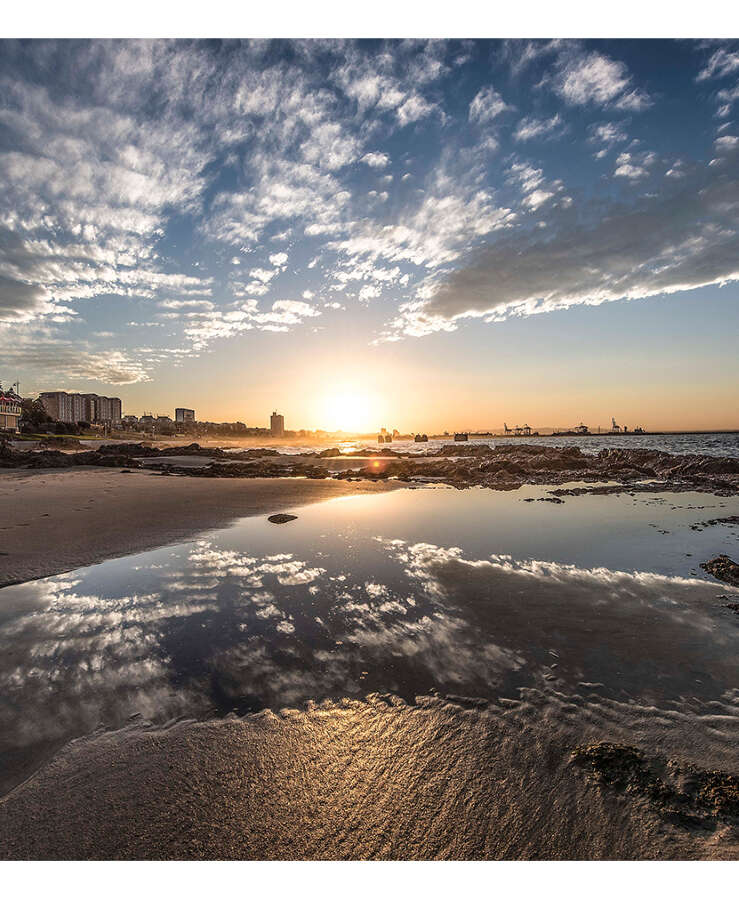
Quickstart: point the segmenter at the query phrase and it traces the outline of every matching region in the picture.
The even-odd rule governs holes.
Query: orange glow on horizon
[[[330,431],[341,431],[358,433],[371,432],[378,429],[379,403],[376,394],[362,386],[346,385],[337,390],[324,396],[319,413],[319,420],[323,423],[322,427]]]

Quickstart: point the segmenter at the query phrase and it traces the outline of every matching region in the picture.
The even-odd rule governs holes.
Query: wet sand
[[[681,760],[699,751],[709,732],[714,764],[730,763],[735,757],[737,717],[723,718],[715,707],[703,715],[688,715],[585,696],[568,696],[525,691],[521,699],[468,708],[427,697],[411,707],[392,697],[311,705],[303,709],[206,722],[183,722],[167,728],[139,725],[73,742],[48,765],[0,802],[0,858],[78,859],[736,859],[739,853],[736,829],[724,812],[703,806],[689,777],[671,773],[669,756],[678,744]],[[602,784],[571,760],[575,745],[604,738],[658,746],[663,756],[644,756],[685,794],[685,813],[676,815],[659,800],[628,785]]]
[[[111,468],[84,468],[69,470],[6,470],[0,473],[0,587],[60,573],[108,559],[188,539],[206,529],[223,526],[240,517],[275,513],[292,507],[352,494],[390,490],[394,484],[359,481],[314,480],[262,478],[233,480],[168,478],[141,471],[124,474]]]

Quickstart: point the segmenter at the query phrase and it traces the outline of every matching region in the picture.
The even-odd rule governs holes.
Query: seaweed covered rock
[[[739,564],[722,554],[704,563],[699,564],[703,569],[716,578],[724,582],[733,586],[739,587]]]
[[[648,758],[641,750],[628,745],[606,742],[600,742],[575,748],[571,755],[571,763],[586,772],[590,779],[607,788],[644,799],[662,816],[672,822],[684,826],[715,827],[719,822],[736,826],[739,822],[739,775],[713,770],[704,770],[673,760],[660,757]]]

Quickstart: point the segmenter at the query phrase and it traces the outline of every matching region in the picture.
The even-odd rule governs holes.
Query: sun
[[[365,432],[377,429],[378,404],[377,399],[371,392],[358,388],[344,388],[326,395],[323,404],[321,419],[321,427],[330,431]]]

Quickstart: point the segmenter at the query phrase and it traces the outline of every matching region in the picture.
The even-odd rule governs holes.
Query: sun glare
[[[379,427],[377,423],[378,407],[376,399],[368,392],[358,389],[346,389],[330,394],[325,398],[321,420],[325,429],[334,431],[359,432],[373,431]]]

